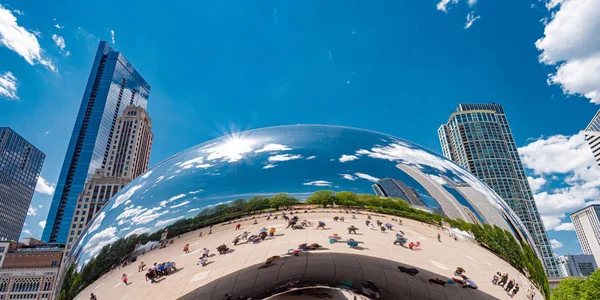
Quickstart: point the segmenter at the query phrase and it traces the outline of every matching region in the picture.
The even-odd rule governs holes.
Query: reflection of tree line
[[[366,208],[373,211],[412,219],[431,224],[440,224],[443,220],[460,230],[473,232],[477,241],[501,257],[517,269],[527,274],[543,293],[549,296],[549,287],[543,266],[530,247],[525,243],[521,241],[521,248],[512,234],[496,226],[471,224],[461,219],[453,220],[443,216],[412,208],[406,201],[399,199],[387,198],[369,194],[356,194],[352,192],[338,192],[324,190],[315,192],[306,200],[306,204],[318,205],[323,207],[338,206]],[[248,200],[238,199],[231,202],[204,209],[194,218],[182,219],[158,231],[151,234],[132,235],[118,240],[112,244],[104,246],[97,256],[89,261],[80,273],[76,273],[73,265],[67,270],[60,294],[59,300],[73,299],[82,290],[94,282],[114,266],[120,264],[129,258],[135,250],[137,243],[145,244],[150,241],[159,241],[164,230],[168,230],[168,239],[207,226],[236,219],[251,214],[273,209],[288,208],[302,202],[286,193],[279,193],[269,198],[262,196],[255,196]]]
[[[588,278],[572,277],[561,280],[557,286],[552,291],[552,300],[574,299],[593,300],[600,299],[600,269],[596,269]]]

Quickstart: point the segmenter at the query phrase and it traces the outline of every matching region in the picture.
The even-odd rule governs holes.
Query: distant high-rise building
[[[589,254],[594,256],[597,265],[600,265],[600,204],[593,204],[572,213],[570,216],[583,251],[585,254]]]
[[[577,255],[569,254],[567,255],[559,256],[558,261],[559,267],[560,277],[583,276],[590,276],[594,271],[598,267],[593,255],[583,254]]]
[[[585,130],[585,135],[588,142],[592,150],[593,155],[599,166],[600,166],[600,110],[599,110]]]
[[[101,41],[98,48],[70,140],[52,201],[42,237],[43,241],[65,243],[70,232],[71,218],[76,210],[78,195],[83,191],[86,181],[91,178],[97,169],[106,167],[116,143],[111,139],[118,126],[117,120],[127,106],[136,106],[146,109],[150,91],[150,87],[142,77],[120,52],[114,51],[107,42]]]
[[[123,187],[148,169],[153,139],[151,119],[143,108],[131,106],[124,109],[122,116],[118,118],[116,130],[112,136],[113,144],[110,150],[107,166],[98,170],[86,183],[85,187],[80,194],[77,201],[75,211],[72,217],[69,235],[66,245],[68,251],[81,233],[83,229],[106,203],[111,198]]]
[[[18,240],[27,215],[27,214],[42,167],[46,155],[43,153],[14,131],[7,127],[0,127],[0,240]]]
[[[451,115],[447,123],[439,128],[438,133],[444,156],[452,160],[475,175],[501,196],[518,216],[532,236],[542,256],[548,276],[553,277],[558,277],[558,267],[547,234],[536,205],[505,114],[502,105],[493,104],[460,104],[456,112]]]

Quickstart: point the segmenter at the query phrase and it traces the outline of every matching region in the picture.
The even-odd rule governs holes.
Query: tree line
[[[336,192],[328,190],[320,190],[313,193],[306,199],[305,204],[326,207],[340,206],[348,208],[358,208],[367,209],[374,212],[392,215],[417,220],[429,224],[440,225],[442,221],[450,223],[452,227],[465,231],[471,231],[474,235],[477,242],[486,247],[508,262],[514,267],[530,277],[546,297],[550,296],[548,283],[545,272],[541,263],[531,248],[523,240],[519,243],[511,233],[496,226],[472,224],[460,219],[454,220],[441,215],[431,213],[411,207],[407,202],[401,199],[383,197],[370,194],[356,194],[348,191]],[[72,265],[67,271],[60,293],[59,300],[73,299],[77,294],[99,278],[113,266],[121,263],[130,257],[138,243],[145,244],[150,241],[159,241],[162,234],[167,229],[169,239],[191,231],[215,224],[234,220],[242,217],[269,210],[278,210],[282,208],[288,208],[302,203],[300,200],[286,193],[279,193],[270,197],[260,196],[253,197],[248,200],[239,199],[204,209],[199,214],[192,218],[182,219],[158,231],[151,234],[132,235],[118,240],[112,244],[104,246],[97,256],[89,261],[80,273],[76,272]]]
[[[561,280],[557,286],[552,291],[552,300],[595,300],[600,299],[600,269],[596,269],[588,278],[576,277],[572,277]]]

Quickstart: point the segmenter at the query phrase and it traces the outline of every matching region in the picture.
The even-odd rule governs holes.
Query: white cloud
[[[529,176],[527,178],[532,191],[534,194],[536,193],[546,184],[547,180],[543,177],[538,177],[536,178]]]
[[[228,136],[225,141],[217,144],[216,146],[212,147],[214,143],[206,146],[202,148],[205,152],[210,153],[207,158],[207,160],[214,160],[221,159],[222,162],[226,162],[233,163],[238,161],[242,159],[244,154],[253,151],[253,146],[256,142],[254,140],[238,136]]]
[[[270,156],[268,159],[269,162],[277,162],[293,160],[302,158],[302,156],[300,155],[282,154],[284,155],[278,155]]]
[[[200,190],[190,191],[189,194],[193,194],[191,195],[199,193],[203,191],[202,189],[198,189]]]
[[[9,49],[22,56],[31,66],[38,62],[53,71],[58,71],[49,59],[45,58],[45,57],[38,41],[35,35],[17,24],[17,19],[11,11],[0,5],[0,43]]]
[[[147,179],[153,172],[153,170],[151,170],[146,172],[140,177],[143,179]]]
[[[440,0],[440,2],[438,2],[436,6],[437,10],[444,11],[442,12],[447,12],[448,5],[452,3],[453,4],[455,4],[459,2],[459,0]]]
[[[562,223],[553,230],[558,231],[575,231],[573,223]]]
[[[155,183],[158,183],[164,179],[164,176],[160,176],[156,179]]]
[[[55,189],[54,185],[46,180],[40,176],[36,184],[35,191],[42,194],[51,195],[54,193]]]
[[[38,211],[35,207],[31,206],[29,206],[27,214],[27,216],[36,216],[38,215]]]
[[[380,179],[373,176],[366,174],[358,172],[356,172],[355,175],[360,178],[364,179],[374,182],[380,181],[378,180]]]
[[[186,196],[186,194],[180,194],[175,196],[174,196],[167,200],[162,201],[160,202],[160,206],[165,207],[167,204],[172,202],[178,199],[182,198]]]
[[[12,12],[16,14],[21,15],[21,16],[24,15],[24,12],[21,11],[17,9],[13,9]]]
[[[58,24],[55,24],[54,27],[58,29],[62,29],[65,27]]]
[[[62,53],[66,56],[67,56],[71,55],[69,51],[65,51],[66,45],[64,38],[53,33],[52,38],[55,43],[57,47],[59,47],[61,53]]]
[[[481,18],[481,15],[475,15],[477,14],[473,11],[466,16],[466,20],[465,24],[464,29],[467,29],[471,27],[475,21],[476,21]]]
[[[563,244],[559,241],[555,239],[552,239],[550,240],[551,246],[553,249],[557,249],[563,247]]]
[[[94,235],[89,239],[83,248],[83,252],[87,253],[93,257],[98,254],[103,247],[112,243],[117,240],[116,233],[116,227],[109,227]]]
[[[583,132],[579,133],[571,136],[557,135],[538,139],[518,149],[525,168],[531,170],[534,174],[543,176],[544,181],[537,191],[538,186],[530,180],[530,184],[535,192],[534,198],[547,230],[572,230],[572,223],[560,223],[564,220],[568,220],[567,214],[583,207],[600,199],[600,170],[585,139]]]
[[[46,221],[44,219],[43,221],[41,221],[37,224],[43,229],[44,229],[46,225]]]
[[[115,38],[115,34],[114,30],[110,30],[111,39],[111,43],[114,44],[116,43]]]
[[[13,100],[18,100],[19,98],[17,94],[18,82],[17,78],[11,73],[13,72],[6,72],[0,75],[0,96]]]
[[[600,27],[600,1],[594,0],[567,0],[561,1],[551,0],[546,5],[551,11],[551,20],[545,25],[544,36],[536,41],[535,45],[541,52],[539,59],[541,63],[556,66],[556,73],[549,74],[548,83],[559,85],[565,94],[585,96],[593,103],[600,104],[600,78]]]
[[[151,222],[155,220],[162,215],[169,213],[169,211],[168,210],[161,212],[157,212],[162,208],[159,207],[148,210],[147,210],[131,219],[131,224],[145,224]]]
[[[339,161],[343,163],[346,162],[356,160],[358,159],[358,157],[354,155],[342,155],[339,159]]]
[[[293,149],[289,147],[281,144],[277,144],[273,143],[274,144],[268,144],[264,146],[262,148],[255,151],[253,152],[257,153],[273,151],[288,151]]]
[[[25,229],[21,232],[29,236],[33,235],[32,234],[30,230],[29,229]]]
[[[314,181],[303,183],[303,185],[312,186],[317,186],[321,187],[330,186],[332,185],[332,183],[327,181],[321,180],[316,180],[318,181]]]
[[[138,190],[143,186],[143,183],[139,184],[131,187],[125,192],[116,197],[114,202],[110,209],[112,209],[111,210],[116,208],[123,203],[129,200],[135,193]]]
[[[189,201],[183,201],[182,203],[171,206],[170,208],[175,208],[183,206],[188,204],[192,201],[187,200]]]
[[[161,220],[155,223],[154,227],[163,227],[165,226],[173,223],[176,222],[176,221],[184,218],[184,216],[180,216],[178,217],[170,219],[162,220]]]
[[[273,168],[277,166],[276,164],[268,164],[264,166],[263,169],[268,169]]]
[[[338,174],[343,177],[342,178],[349,180],[354,181],[357,179],[356,177],[350,174]]]
[[[314,156],[310,156],[305,159],[307,160],[311,160],[317,157],[313,155]]]
[[[125,237],[126,238],[132,235],[137,234],[135,235],[140,235],[142,234],[151,232],[151,229],[149,228],[139,227],[141,228],[137,228],[127,234]]]
[[[193,212],[198,211],[201,209],[199,208],[194,208],[189,210],[187,211],[189,212]]]
[[[88,231],[88,233],[91,233],[97,230],[100,226],[106,215],[107,214],[103,211],[101,212],[100,212],[94,220]]]

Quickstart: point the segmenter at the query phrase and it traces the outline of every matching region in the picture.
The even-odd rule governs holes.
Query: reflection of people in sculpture
[[[351,234],[353,233],[356,234],[356,230],[357,230],[359,229],[354,226],[355,225],[350,225],[352,226],[348,227],[348,233]]]

